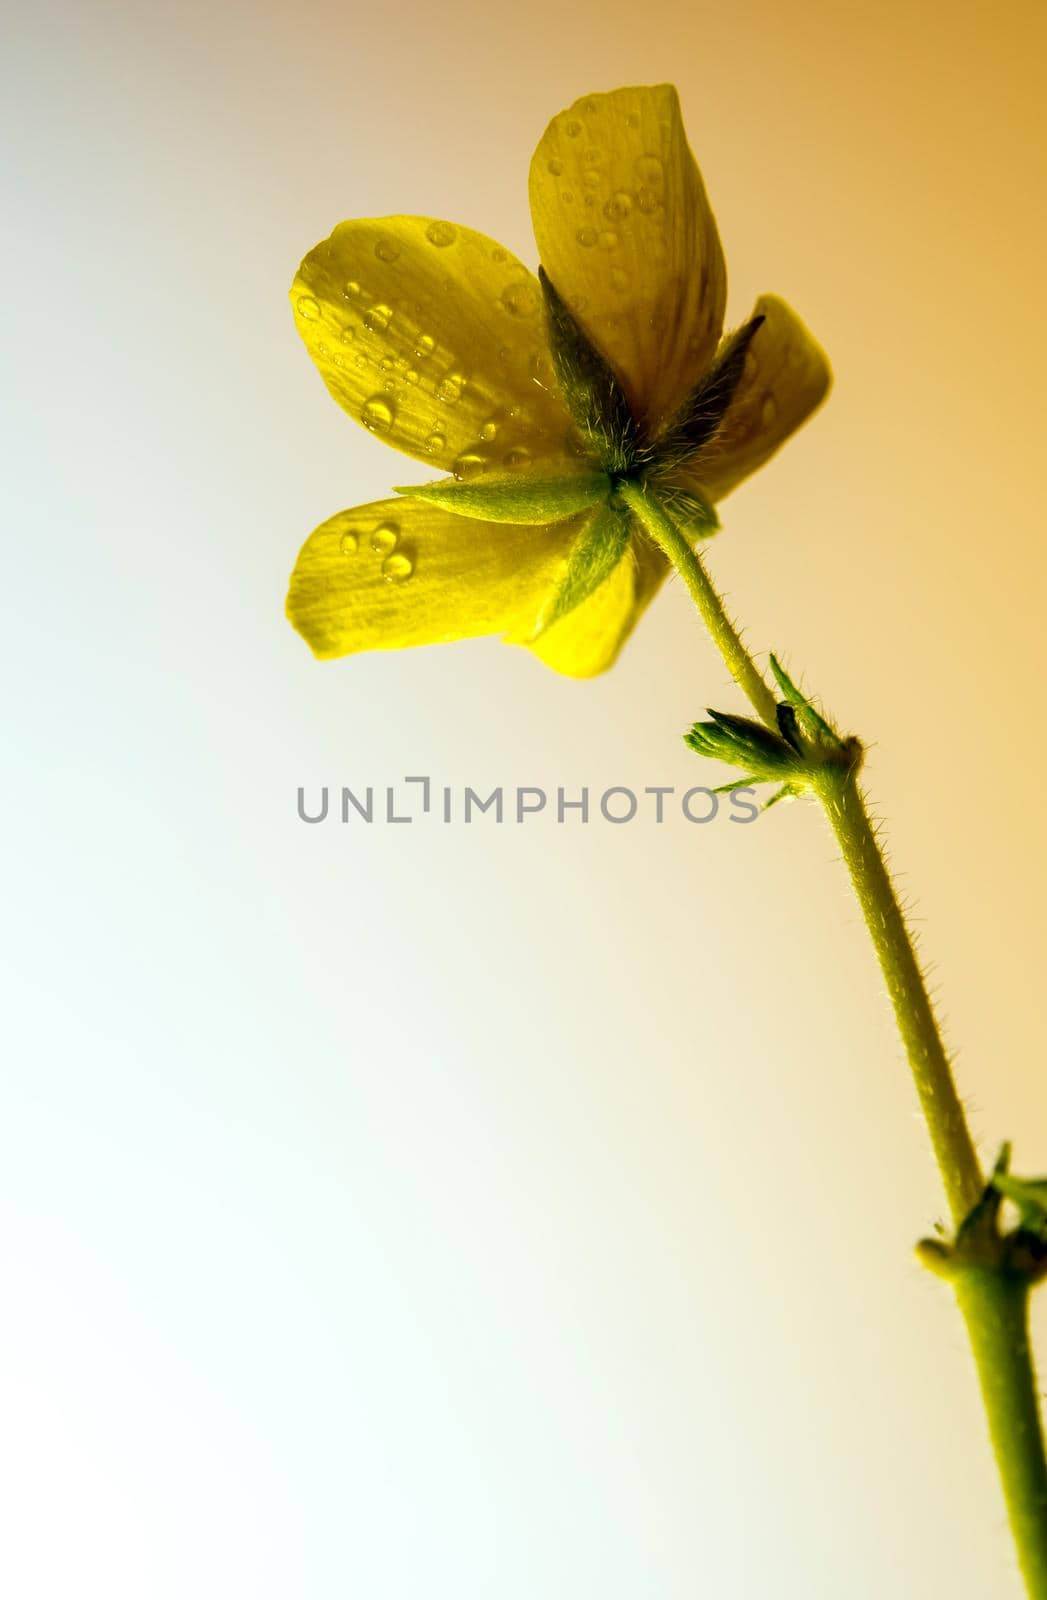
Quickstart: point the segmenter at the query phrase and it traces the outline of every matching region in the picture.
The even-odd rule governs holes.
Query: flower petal
[[[427,463],[469,476],[571,457],[571,423],[560,398],[546,347],[542,295],[536,278],[504,248],[473,230],[420,217],[396,217],[344,222],[305,258],[290,291],[297,327],[331,394],[343,409],[393,446]]]
[[[649,428],[679,406],[714,353],[722,327],[726,293],[726,273],[718,234],[699,171],[686,141],[676,89],[663,84],[588,96],[552,120],[535,153],[530,170],[531,209],[541,262],[557,290],[615,370],[639,420]]]
[[[481,635],[533,629],[544,601],[559,580],[580,520],[573,519],[548,527],[485,523],[457,516],[418,501],[398,497],[341,512],[318,527],[303,545],[289,586],[287,616],[318,658],[332,658],[364,650],[397,648]]]
[[[668,562],[654,546],[634,534],[631,547],[597,590],[527,646],[547,665],[566,675],[578,678],[593,677],[612,666],[639,618],[668,573]]]
[[[716,436],[683,469],[681,481],[694,479],[712,500],[720,500],[743,480],[764,464],[821,403],[831,386],[832,374],[826,355],[794,311],[779,297],[766,295],[758,299],[754,312],[766,319],[753,338],[740,381]]]

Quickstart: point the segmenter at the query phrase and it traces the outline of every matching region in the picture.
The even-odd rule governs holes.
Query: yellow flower
[[[623,478],[640,481],[694,537],[717,526],[710,507],[764,462],[821,402],[831,381],[826,357],[793,311],[777,297],[762,296],[749,323],[722,341],[727,278],[717,228],[684,130],[675,88],[660,86],[587,96],[552,121],[531,161],[530,201],[542,272],[540,281],[506,250],[478,232],[446,222],[403,216],[343,223],[305,258],[291,290],[297,326],[331,394],[346,411],[383,440],[451,478],[338,514],[315,530],[301,551],[289,588],[288,616],[319,658],[495,633],[526,645],[553,668],[583,678],[608,667],[669,569],[665,556],[632,522],[615,489]]]

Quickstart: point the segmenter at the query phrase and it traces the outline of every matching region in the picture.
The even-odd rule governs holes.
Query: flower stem
[[[680,573],[710,634],[733,678],[746,695],[762,720],[773,730],[777,727],[775,697],[743,643],[740,633],[731,620],[700,559],[685,536],[655,499],[641,485],[627,482],[620,485],[619,492],[638,520]]]
[[[912,1072],[954,1221],[958,1226],[976,1205],[985,1183],[913,944],[853,769],[827,766],[820,771],[815,787],[842,851],[884,977]]]
[[[811,786],[823,806],[843,854],[886,984],[915,1083],[954,1222],[958,1229],[983,1194],[984,1180],[920,965],[853,767],[828,764],[818,770]],[[1020,1566],[1030,1600],[1047,1600],[1047,1462],[1027,1326],[1028,1284],[999,1265],[957,1271],[953,1284],[968,1331]],[[728,615],[697,553],[663,508],[637,484],[623,484],[619,490],[639,522],[680,572],[728,669],[765,725],[777,728],[776,699]]]
[[[956,1274],[955,1289],[972,1346],[994,1450],[1020,1566],[1030,1600],[1047,1600],[1047,1470],[1036,1380],[1028,1337],[1028,1283],[1024,1278],[997,1270],[968,1268]]]

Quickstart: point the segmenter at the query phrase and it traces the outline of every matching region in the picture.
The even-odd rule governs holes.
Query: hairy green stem
[[[954,1222],[959,1227],[983,1193],[983,1176],[913,943],[852,767],[825,765],[812,784],[838,840],[882,971],[915,1083]],[[1021,1570],[1030,1600],[1047,1600],[1047,1464],[1036,1383],[1027,1330],[1028,1285],[999,1266],[958,1270],[953,1282],[971,1344]],[[691,543],[662,508],[639,484],[624,484],[619,491],[641,525],[679,571],[727,667],[763,722],[773,729],[777,727],[776,698],[744,644]]]
[[[1028,1285],[1025,1279],[995,1270],[968,1268],[958,1274],[954,1286],[973,1349],[983,1400],[1020,1566],[1030,1600],[1047,1600],[1047,1471],[1035,1373],[1028,1338]]]
[[[620,485],[619,492],[645,530],[661,548],[681,575],[709,632],[732,676],[766,724],[773,729],[777,727],[775,697],[745,647],[718,594],[710,581],[702,563],[685,536],[655,499],[639,484],[625,482]]]
[[[897,899],[883,855],[853,770],[826,766],[814,786],[837,839],[881,967],[913,1076],[954,1222],[959,1225],[977,1203],[985,1182],[905,918]]]

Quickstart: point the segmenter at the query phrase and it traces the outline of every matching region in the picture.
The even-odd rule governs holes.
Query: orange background
[[[837,386],[825,411],[728,504],[710,564],[757,649],[778,648],[870,748],[868,778],[934,974],[984,1155],[1012,1136],[1019,1170],[1047,1169],[1047,1080],[1041,1066],[1044,877],[1041,623],[1047,595],[1040,466],[1047,348],[1043,307],[1046,9],[1036,3],[670,3],[316,5],[290,6],[41,4],[18,21],[2,102],[17,160],[8,203],[8,683],[12,803],[11,1079],[0,1182],[8,1222],[15,1466],[7,1494],[19,1595],[483,1597],[922,1597],[1019,1593],[961,1329],[943,1286],[918,1272],[909,1249],[941,1213],[941,1197],[877,975],[829,837],[812,808],[782,807],[754,826],[302,828],[293,815],[297,785],[394,783],[410,771],[459,787],[715,783],[678,737],[707,704],[741,708],[676,585],[660,598],[610,676],[575,685],[493,641],[317,666],[280,616],[286,577],[304,534],[336,509],[385,494],[405,466],[333,407],[298,344],[285,293],[298,258],[344,216],[423,211],[484,229],[531,261],[526,165],[547,118],[584,91],[673,79],[728,252],[733,323],[765,288],[788,297],[831,353]]]

